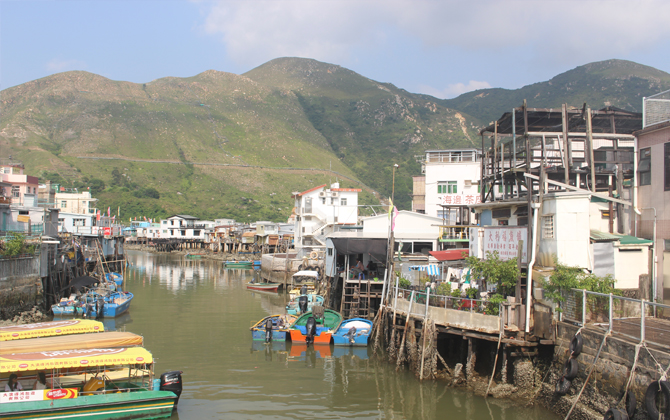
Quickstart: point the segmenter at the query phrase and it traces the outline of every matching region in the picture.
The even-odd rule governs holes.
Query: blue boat
[[[288,334],[287,334],[289,325],[294,322],[297,317],[294,315],[282,314],[280,315],[272,315],[264,317],[250,328],[252,335],[252,340],[265,341],[266,337],[266,324],[268,320],[272,322],[272,341],[286,341]]]
[[[68,299],[63,299],[58,303],[54,304],[51,308],[55,316],[83,316],[89,318],[114,318],[128,311],[131,302],[133,298],[133,294],[129,292],[110,291],[102,289],[98,289],[101,293],[91,290],[77,299],[72,296]],[[100,300],[104,301],[101,316],[98,316],[99,305]]]
[[[367,346],[373,323],[369,320],[361,318],[352,318],[341,323],[339,327],[332,336],[334,345],[337,346]]]
[[[123,277],[121,274],[113,272],[109,272],[111,273],[106,273],[105,276],[107,282],[113,282],[118,286],[122,286],[123,284]]]
[[[324,298],[320,295],[311,294],[306,295],[300,295],[303,296],[307,296],[308,301],[307,308],[307,312],[311,311],[314,304],[323,306]],[[299,304],[299,297],[293,299],[287,304],[286,309],[288,314],[295,315],[300,315]]]

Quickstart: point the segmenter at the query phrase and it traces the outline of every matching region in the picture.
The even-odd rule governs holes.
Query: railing
[[[662,343],[658,341],[660,335],[670,336],[670,326],[658,323],[650,326],[648,321],[660,319],[670,320],[670,306],[658,303],[609,294],[605,294],[578,289],[572,289],[564,295],[566,299],[560,306],[560,316],[562,321],[573,322],[581,326],[592,325],[640,341],[645,341],[660,345],[667,346],[669,342]]]
[[[42,235],[44,231],[44,225],[41,223],[36,224],[32,224],[28,227],[27,223],[10,221],[4,223],[0,228],[0,236],[8,236],[14,233],[18,233],[22,234],[26,236],[34,237]]]
[[[451,225],[447,226],[439,226],[439,237],[440,241],[469,241],[470,237],[469,232],[471,226],[467,225]]]

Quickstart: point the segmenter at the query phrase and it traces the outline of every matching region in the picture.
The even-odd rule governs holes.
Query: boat
[[[98,321],[77,319],[71,319],[69,320],[62,320],[47,322],[19,325],[0,326],[0,342],[33,338],[86,333],[101,332],[105,330],[103,323]],[[4,349],[4,343],[1,347]]]
[[[91,289],[83,295],[79,297],[72,295],[68,298],[64,298],[58,303],[52,305],[51,310],[55,316],[71,315],[75,316],[80,315],[90,318],[114,318],[128,311],[131,302],[134,296],[129,292],[114,291],[104,288]],[[102,304],[102,314],[98,314],[99,310]]]
[[[105,274],[105,278],[107,282],[112,282],[116,284],[116,286],[122,286],[123,284],[123,277],[120,273],[111,272]]]
[[[15,340],[3,343],[0,352],[9,354],[14,353],[27,353],[41,351],[55,351],[75,349],[107,348],[128,347],[139,347],[143,346],[143,336],[128,332],[103,332],[94,334],[80,334],[57,336],[34,338],[22,340]]]
[[[272,315],[264,317],[250,328],[252,335],[252,340],[262,341],[266,341],[266,324],[269,320],[272,324],[272,332],[271,341],[285,341],[288,337],[288,327],[298,318],[294,315],[283,314],[279,315]]]
[[[306,296],[307,300],[307,311],[311,311],[313,306],[316,304],[322,306],[323,306],[324,299],[322,295],[309,294],[299,296],[292,300],[287,304],[286,309],[287,313],[293,315],[300,315],[299,300],[301,296]]]
[[[302,294],[310,294],[315,292],[315,286],[318,281],[318,272],[309,270],[303,270],[297,272],[293,274],[291,282],[293,287],[289,293],[291,300],[298,296]],[[306,289],[303,291],[302,289],[304,285]]]
[[[103,348],[32,352],[26,353],[0,353],[0,374],[16,373],[36,375],[40,371],[50,371],[52,389],[0,393],[0,418],[5,420],[26,419],[119,419],[123,418],[142,419],[153,419],[170,417],[181,393],[182,383],[180,371],[167,372],[154,381],[152,353],[142,347],[125,348]]]
[[[317,344],[320,343],[330,344],[332,333],[338,328],[342,320],[342,315],[334,310],[327,309],[323,309],[323,317],[314,316],[315,308],[313,310],[303,314],[294,321],[289,328],[290,335],[292,342],[306,342],[308,338],[307,331],[307,322],[310,318],[314,318],[316,322],[316,331],[313,338],[313,343]]]
[[[253,266],[256,267],[261,267],[261,260],[254,260],[253,262]]]
[[[246,288],[252,290],[260,291],[273,292],[277,292],[277,290],[280,285],[279,283],[246,283]]]
[[[226,261],[224,264],[226,268],[234,268],[247,269],[251,269],[253,266],[253,261]]]
[[[337,330],[332,335],[334,346],[367,346],[373,323],[369,320],[361,318],[352,318],[342,322]]]
[[[204,257],[206,255],[204,254],[188,253],[184,256],[188,259],[200,259]]]

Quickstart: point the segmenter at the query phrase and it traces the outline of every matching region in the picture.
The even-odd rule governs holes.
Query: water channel
[[[130,251],[128,257],[131,264],[126,275],[126,288],[135,295],[130,312],[115,320],[105,320],[107,328],[134,332],[145,336],[145,345],[154,355],[157,375],[168,370],[183,370],[184,390],[173,419],[340,419],[351,418],[434,419],[441,418],[479,420],[553,420],[559,417],[538,407],[520,407],[507,400],[485,399],[462,390],[449,388],[439,381],[419,382],[413,375],[372,357],[367,350],[327,347],[313,351],[286,343],[252,344],[249,326],[268,314],[283,313],[287,298],[283,296],[250,292],[243,287],[254,275],[253,270],[226,270],[220,261],[188,260],[180,255],[161,255]]]

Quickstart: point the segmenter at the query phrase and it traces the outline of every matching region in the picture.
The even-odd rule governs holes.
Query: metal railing
[[[658,320],[670,320],[670,306],[664,304],[610,294],[592,292],[580,289],[572,289],[565,294],[565,301],[560,304],[560,320],[573,322],[581,326],[595,326],[630,338],[635,340],[644,341],[664,346],[669,345],[670,341],[664,343],[659,340],[662,335],[670,336],[670,325],[666,322],[652,322]]]
[[[397,288],[394,287],[395,294],[393,298],[404,299],[414,303],[424,305],[428,299],[428,306],[432,307],[465,311],[498,317],[503,313],[502,308],[502,303],[498,304],[482,299],[472,299],[465,297],[457,297],[446,295],[439,295],[421,291]],[[410,305],[411,314],[417,316],[426,316],[423,314],[415,313]]]

